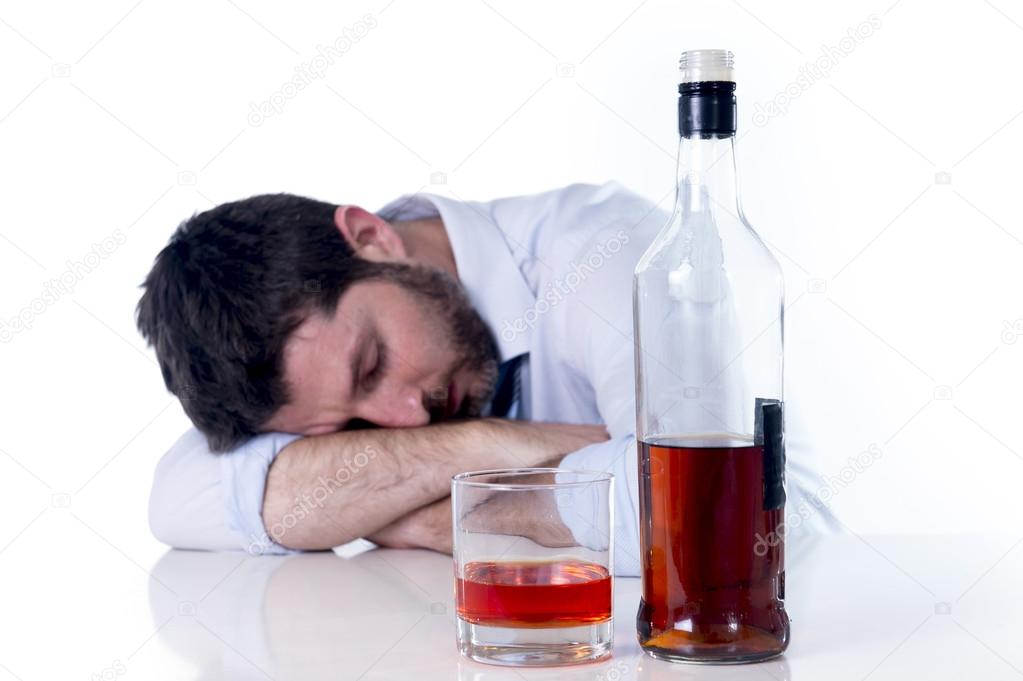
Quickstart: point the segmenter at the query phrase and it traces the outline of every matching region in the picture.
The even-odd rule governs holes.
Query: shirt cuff
[[[262,520],[262,508],[267,476],[270,466],[280,451],[301,436],[282,433],[270,433],[254,438],[232,452],[220,455],[224,500],[229,528],[238,539],[240,546],[251,555],[283,554],[298,553],[273,541],[267,533]]]
[[[616,576],[640,576],[640,560],[638,508],[638,470],[636,441],[634,436],[628,435],[588,446],[564,457],[558,467],[563,469],[611,472],[614,476],[613,494],[614,524],[614,572]],[[591,535],[596,530],[588,519],[584,519],[570,508],[571,504],[558,504],[562,520],[582,545],[592,544],[596,538]]]

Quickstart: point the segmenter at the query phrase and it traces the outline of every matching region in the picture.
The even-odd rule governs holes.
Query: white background
[[[1023,227],[1019,205],[1023,96],[1017,80],[1023,58],[1023,7],[1005,0],[930,3],[919,0],[833,3],[637,2],[310,2],[131,0],[101,3],[0,3],[0,325],[0,564],[0,594],[65,607],[71,598],[101,627],[123,616],[93,584],[145,591],[145,573],[164,550],[147,532],[145,509],[154,462],[188,425],[133,326],[138,286],[178,222],[214,204],[261,192],[289,191],[374,210],[398,194],[424,190],[475,200],[538,191],[573,182],[617,180],[669,208],[675,173],[677,54],[686,48],[727,47],[736,53],[740,123],[738,158],[746,214],[784,264],[788,292],[787,371],[790,443],[811,455],[822,476],[841,477],[848,458],[876,445],[877,460],[839,485],[830,506],[850,531],[865,533],[1023,532],[1018,498],[1023,478],[1020,384],[1023,355]],[[278,94],[299,68],[368,14],[375,26],[275,114],[253,122],[250,106]],[[38,609],[4,628],[61,632],[72,625]],[[82,678],[107,666],[113,652],[94,653],[79,621],[72,629],[85,656]],[[872,17],[877,27],[842,54],[827,50]],[[830,76],[799,84],[800,69],[829,53]],[[75,272],[73,289],[39,305],[48,282]],[[87,270],[75,265],[115,236],[122,242]],[[756,123],[757,106],[784,100],[784,112]],[[81,567],[70,580],[57,566],[67,559]]]

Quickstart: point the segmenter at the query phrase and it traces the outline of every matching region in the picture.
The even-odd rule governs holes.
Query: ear
[[[346,240],[359,257],[372,261],[381,262],[406,260],[407,253],[402,239],[389,223],[376,215],[357,206],[339,206],[335,212],[335,223]]]

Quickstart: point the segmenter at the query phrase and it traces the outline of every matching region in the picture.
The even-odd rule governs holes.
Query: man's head
[[[449,417],[477,415],[494,388],[497,349],[490,330],[469,303],[458,281],[438,267],[423,264],[410,257],[400,233],[383,219],[355,206],[339,206],[288,194],[258,196],[219,206],[184,221],[158,256],[147,278],[137,312],[138,329],[155,349],[167,388],[180,399],[185,411],[215,451],[224,451],[260,432],[276,430],[313,435],[362,424],[392,427],[422,425]]]

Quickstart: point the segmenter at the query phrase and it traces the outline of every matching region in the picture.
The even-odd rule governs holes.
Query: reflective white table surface
[[[792,622],[792,644],[781,658],[754,665],[715,667],[665,663],[642,654],[636,641],[634,623],[640,580],[617,578],[615,588],[615,647],[610,660],[576,667],[514,670],[462,660],[455,648],[451,557],[426,551],[372,550],[349,554],[315,553],[281,557],[251,557],[240,554],[167,551],[152,566],[132,566],[111,548],[88,557],[69,555],[59,570],[47,560],[36,566],[38,577],[52,580],[48,589],[5,587],[17,609],[5,608],[0,680],[72,678],[130,679],[260,679],[312,681],[318,679],[455,679],[476,681],[538,679],[617,681],[628,679],[855,679],[1020,679],[1023,675],[1023,545],[1017,537],[873,536],[830,535],[792,545],[787,567],[788,609]],[[20,618],[17,606],[35,601],[39,607]],[[38,630],[49,631],[47,640],[37,640]],[[47,592],[53,600],[38,602]]]

